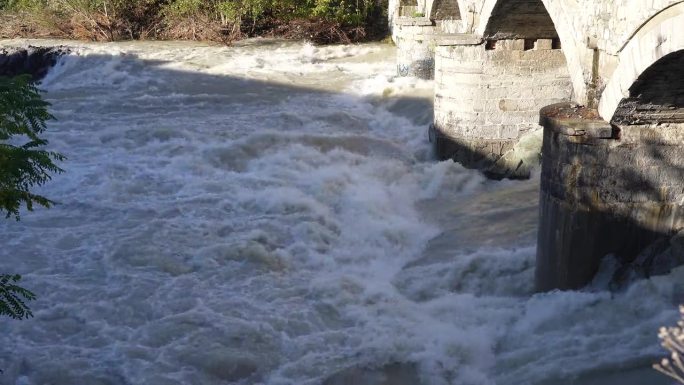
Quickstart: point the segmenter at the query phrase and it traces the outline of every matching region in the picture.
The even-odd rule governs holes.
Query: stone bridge
[[[643,247],[684,228],[684,154],[681,150],[684,139],[684,0],[391,0],[393,38],[398,48],[398,73],[435,79],[435,117],[429,133],[439,158],[451,158],[469,167],[478,168],[495,177],[524,177],[542,159],[541,206],[537,272],[538,289],[575,289],[589,282],[597,270],[602,257],[612,253],[620,263],[648,264]]]

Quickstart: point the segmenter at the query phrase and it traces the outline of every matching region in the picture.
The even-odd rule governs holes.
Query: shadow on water
[[[115,57],[109,55],[67,56],[43,80],[58,119],[69,120],[70,127],[61,122],[49,135],[53,145],[73,163],[89,158],[86,154],[78,153],[69,148],[80,135],[99,138],[101,148],[80,148],[82,152],[112,150],[112,156],[127,158],[149,142],[184,136],[182,132],[172,132],[161,127],[145,132],[146,124],[162,116],[166,119],[175,119],[177,124],[188,122],[187,130],[195,130],[191,122],[203,121],[206,127],[213,127],[213,134],[193,133],[216,143],[217,148],[206,152],[206,162],[234,173],[246,171],[246,162],[294,143],[326,154],[340,150],[370,157],[400,159],[408,164],[432,160],[427,146],[414,152],[405,150],[406,133],[391,124],[423,125],[432,120],[432,101],[423,97],[370,95],[366,97],[338,91],[326,84],[299,84],[294,75],[267,82],[228,75],[216,75],[168,68],[172,62],[141,59],[132,54]],[[53,363],[47,350],[19,360],[10,351],[3,349],[0,353],[0,367],[4,369],[3,377],[13,382],[26,380],[32,383],[117,385],[133,383],[127,374],[113,366],[102,370],[96,360],[78,359],[76,369],[73,362]],[[162,371],[186,367],[198,369],[192,383],[258,383],[277,367],[278,362],[268,357],[256,357],[260,352],[244,352],[247,358],[224,364],[204,351],[196,357],[176,356],[170,351],[175,368],[161,368]],[[58,223],[65,228],[82,226],[86,222],[94,225],[122,215],[120,207],[109,207],[107,202],[93,203],[63,200],[45,216],[26,215],[20,225],[47,229]],[[120,307],[120,319],[110,320],[99,319],[79,320],[83,327],[99,322],[115,325],[125,319],[131,324],[151,322],[162,318],[161,314],[147,313],[153,310],[133,309],[119,299],[91,298],[92,294],[81,293],[82,308],[93,307],[90,301],[111,303],[111,307]],[[54,245],[55,255],[51,256],[30,253],[32,257],[15,259],[12,268],[24,274],[47,268],[47,258],[60,258],[60,245]],[[386,126],[381,122],[360,119],[345,108],[358,108],[360,104],[379,114],[390,112],[392,121]],[[385,371],[374,371],[369,378],[379,378],[384,375],[415,378],[415,365],[396,364]],[[41,342],[59,346],[68,338],[73,349],[81,343],[68,330],[40,335]],[[180,189],[172,182],[150,180],[150,184],[134,194],[168,194]],[[43,69],[54,56],[44,55],[44,64],[38,56],[19,55],[37,65],[25,66],[17,65],[18,71],[5,71],[6,75],[15,75],[27,68]],[[50,317],[37,310],[35,319],[27,322],[24,330],[52,329]],[[132,206],[126,209],[126,215],[139,215],[151,223],[165,214]],[[129,116],[135,117],[121,135],[114,136],[97,127],[121,126],[119,120]],[[273,106],[294,102],[288,113],[273,113]],[[250,126],[250,114],[260,109],[260,127]],[[14,223],[5,223],[4,243],[11,240]],[[173,151],[157,154],[160,162],[173,161]],[[56,196],[50,189],[60,184],[58,179],[43,188],[46,196]],[[298,112],[316,110],[314,120],[303,119]],[[169,279],[184,273],[183,266],[169,270]],[[154,383],[177,384],[173,379],[158,377]],[[226,111],[222,119],[213,114],[218,108]],[[201,248],[203,240],[198,233],[195,247]],[[277,351],[281,346],[265,346],[265,351]],[[70,134],[70,141],[61,140],[60,134]],[[81,280],[99,279],[93,273]],[[190,332],[180,329],[177,333],[191,336]],[[240,342],[251,337],[238,335]],[[136,268],[156,268],[142,264]],[[178,241],[170,237],[167,242],[172,244]],[[34,55],[42,55],[45,51],[38,50]],[[39,301],[34,308],[46,305]],[[135,71],[135,77],[124,76]],[[243,111],[248,103],[251,111]],[[266,127],[265,133],[255,132]],[[199,319],[197,328],[204,327]],[[97,69],[106,68],[111,74]],[[332,376],[328,383],[336,383]],[[183,210],[181,202],[176,209]],[[68,268],[63,274],[72,274]]]

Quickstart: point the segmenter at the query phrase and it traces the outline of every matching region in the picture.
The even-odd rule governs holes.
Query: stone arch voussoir
[[[611,121],[622,99],[629,97],[629,91],[631,87],[641,74],[658,61],[669,54],[684,50],[684,35],[682,27],[684,23],[684,3],[679,3],[654,16],[637,31],[618,55],[618,65],[608,81],[599,101],[599,114],[607,121]]]

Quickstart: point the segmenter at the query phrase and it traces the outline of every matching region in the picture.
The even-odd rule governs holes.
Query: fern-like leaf
[[[26,304],[26,302],[37,299],[34,293],[16,284],[22,279],[20,275],[14,275],[4,274],[0,276],[0,315],[8,316],[14,319],[23,319],[33,317],[33,314]]]

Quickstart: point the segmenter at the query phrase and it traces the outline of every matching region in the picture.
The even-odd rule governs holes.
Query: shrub
[[[51,35],[60,34],[75,38],[98,40],[161,38],[215,40],[227,42],[241,37],[263,34],[278,34],[283,36],[300,37],[290,29],[312,31],[311,35],[332,28],[337,30],[327,34],[333,39],[336,34],[344,41],[350,31],[357,38],[365,36],[359,30],[374,29],[387,23],[378,22],[384,15],[382,6],[388,0],[0,0],[0,11],[7,13],[30,12],[32,16],[9,19],[0,24],[17,23],[18,28],[4,27],[5,35],[14,35],[13,31],[24,30],[29,34],[41,28],[46,29],[47,33],[32,33],[36,35]],[[31,28],[26,28],[25,22],[32,24]],[[322,25],[316,26],[314,21],[318,21]],[[33,20],[42,20],[38,24]]]
[[[684,355],[684,306],[680,306],[681,320],[673,327],[664,327],[659,330],[659,337],[661,340],[662,346],[670,352],[670,358],[663,358],[660,363],[654,365],[654,368],[662,373],[671,377],[684,385],[684,363],[682,359]]]

